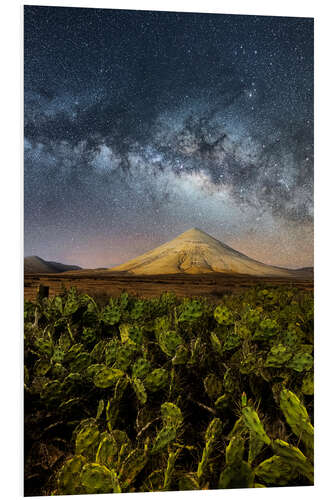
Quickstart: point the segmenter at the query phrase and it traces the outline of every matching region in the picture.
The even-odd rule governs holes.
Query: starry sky
[[[89,267],[111,267],[152,249],[194,226],[253,258],[269,264],[294,268],[313,265],[313,18],[302,18],[159,12],[24,6],[24,209],[25,255],[37,255],[45,259]]]

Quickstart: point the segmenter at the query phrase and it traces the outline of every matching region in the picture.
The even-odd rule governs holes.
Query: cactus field
[[[219,489],[310,485],[314,483],[313,442],[313,292],[286,286],[262,286],[258,285],[235,293],[224,293],[214,302],[206,298],[177,298],[173,293],[165,293],[157,298],[141,299],[124,292],[101,302],[72,288],[50,298],[24,302],[24,409],[25,495],[49,495]]]

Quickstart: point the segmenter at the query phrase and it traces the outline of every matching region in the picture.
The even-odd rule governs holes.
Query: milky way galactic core
[[[194,226],[253,258],[269,264],[291,267],[313,266],[313,18],[303,18],[160,12],[25,6],[24,11],[24,135],[25,255],[38,255],[43,258],[88,267],[112,267],[154,248]]]

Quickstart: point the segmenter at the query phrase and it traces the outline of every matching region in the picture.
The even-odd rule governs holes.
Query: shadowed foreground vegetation
[[[80,294],[73,288],[54,297],[25,303],[25,495],[38,495],[258,487],[313,484],[313,292],[294,288],[257,286],[240,293],[221,296],[217,305],[203,299],[178,299],[170,293],[151,299],[137,299],[124,293],[102,305],[86,294]]]

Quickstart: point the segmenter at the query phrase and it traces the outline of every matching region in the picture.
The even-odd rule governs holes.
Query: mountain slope
[[[37,256],[32,256],[24,258],[24,273],[59,273],[72,270],[78,270],[82,269],[79,266],[62,264],[62,263],[46,261],[41,258]]]
[[[250,258],[226,245],[200,230],[196,228],[192,228],[170,241],[152,250],[110,270],[126,272],[133,274],[140,274],[144,275],[185,273],[190,274],[200,274],[216,272],[221,273],[232,273],[253,275],[260,276],[294,276],[293,272],[289,270],[267,265]]]

